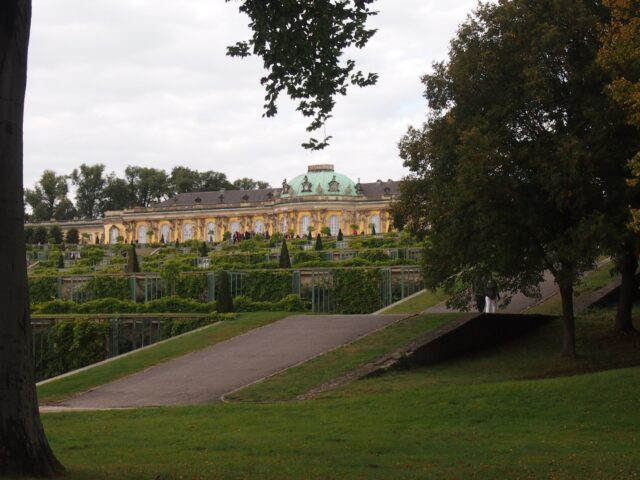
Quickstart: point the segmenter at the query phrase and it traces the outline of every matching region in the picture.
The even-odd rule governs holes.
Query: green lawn
[[[317,357],[274,376],[226,396],[226,400],[259,402],[291,400],[315,387],[395,350],[422,335],[437,328],[446,322],[456,318],[461,314],[450,313],[446,314],[411,316],[352,343]]]
[[[439,290],[435,292],[427,290],[384,311],[383,313],[387,314],[418,313],[423,311],[446,300],[447,296],[443,291]]]
[[[640,471],[640,403],[637,387],[640,383],[640,367],[573,377],[492,384],[424,386],[420,384],[401,390],[329,400],[278,404],[226,404],[210,406],[44,415],[44,423],[54,449],[69,470],[68,479],[275,479],[495,479],[499,478],[608,479],[636,478]]]
[[[173,339],[169,341],[131,354],[111,362],[38,387],[38,396],[41,403],[50,403],[58,401],[71,395],[114,380],[166,361],[209,346],[253,329],[283,318],[293,314],[286,312],[253,312],[238,314],[235,319],[214,324],[205,329]]]
[[[622,337],[610,334],[612,309],[598,309],[577,318],[578,359],[572,362],[559,357],[561,337],[558,323],[551,323],[508,345],[493,348],[435,366],[394,372],[348,385],[313,400],[266,403],[227,403],[206,406],[44,414],[45,429],[56,453],[69,470],[69,480],[153,479],[162,480],[193,479],[508,479],[631,479],[640,477],[640,336]],[[434,328],[427,316],[415,317],[415,324],[391,327],[409,330]],[[399,340],[399,329],[388,341],[384,349],[391,350],[391,342]],[[304,375],[289,378],[296,385]],[[382,339],[375,347],[383,349]]]

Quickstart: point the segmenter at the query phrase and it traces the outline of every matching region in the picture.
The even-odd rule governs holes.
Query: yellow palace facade
[[[333,165],[310,165],[306,173],[297,176],[290,181],[284,180],[281,187],[255,190],[232,190],[212,192],[199,192],[179,194],[167,200],[148,207],[105,212],[104,218],[99,220],[64,222],[55,222],[65,231],[72,227],[77,229],[86,242],[115,243],[122,241],[129,243],[182,242],[193,240],[215,242],[224,240],[226,231],[230,234],[249,232],[272,235],[277,232],[301,237],[311,231],[313,235],[328,227],[333,236],[341,229],[344,235],[371,231],[371,226],[375,227],[376,232],[388,232],[392,227],[389,210],[391,202],[398,194],[398,182],[389,180],[366,183],[355,182],[346,176],[334,171]]]

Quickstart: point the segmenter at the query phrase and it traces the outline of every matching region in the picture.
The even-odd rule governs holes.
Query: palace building
[[[327,226],[335,236],[340,228],[345,236],[360,231],[370,232],[372,224],[377,232],[387,232],[392,228],[389,210],[391,202],[398,194],[399,182],[389,180],[370,183],[355,182],[347,176],[334,171],[334,165],[310,165],[307,172],[297,176],[290,181],[284,180],[281,187],[255,190],[226,190],[214,192],[199,192],[179,194],[165,201],[146,207],[139,207],[117,211],[107,211],[102,219],[50,223],[60,226],[64,232],[71,228],[77,228],[82,238],[91,243],[137,242],[141,244],[195,240],[212,242],[223,240],[225,232],[278,233],[303,236],[310,231],[315,235]]]

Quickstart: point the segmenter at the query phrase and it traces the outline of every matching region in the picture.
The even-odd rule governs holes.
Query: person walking
[[[497,309],[497,302],[500,297],[498,291],[495,281],[491,280],[487,283],[485,291],[485,306],[484,313],[496,313]]]

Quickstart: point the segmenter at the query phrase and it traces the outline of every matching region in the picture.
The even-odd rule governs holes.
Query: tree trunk
[[[573,283],[569,280],[566,280],[559,282],[560,292],[562,303],[563,325],[563,344],[562,357],[576,358],[575,339],[575,323],[573,301]]]
[[[636,273],[638,266],[638,258],[633,248],[633,244],[629,244],[625,250],[618,259],[617,263],[621,273],[621,280],[616,317],[614,323],[614,330],[618,332],[627,333],[635,331],[632,320],[632,310],[636,287]]]
[[[40,420],[31,357],[31,334],[24,238],[23,175],[23,118],[31,8],[31,0],[1,0],[0,5],[0,226],[0,354],[0,476],[51,476],[61,474],[64,470],[51,451]]]

